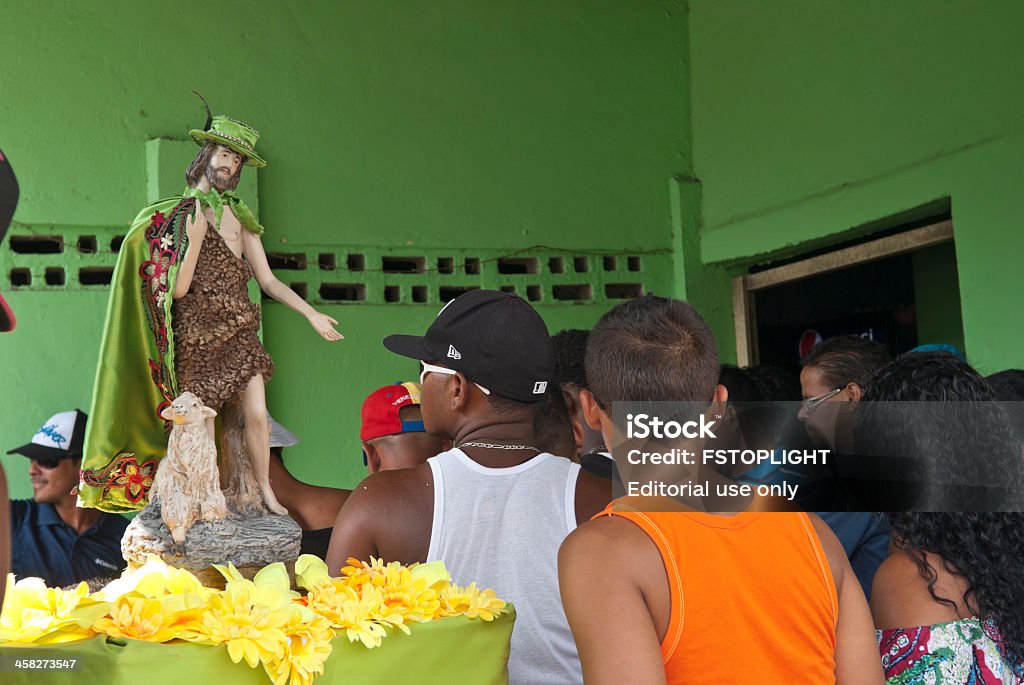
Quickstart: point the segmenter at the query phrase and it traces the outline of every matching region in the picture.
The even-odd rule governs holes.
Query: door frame
[[[947,219],[936,223],[800,260],[781,266],[735,277],[732,282],[733,307],[736,342],[737,364],[740,368],[759,364],[755,302],[754,293],[760,290],[788,283],[952,241],[954,237],[952,219]]]

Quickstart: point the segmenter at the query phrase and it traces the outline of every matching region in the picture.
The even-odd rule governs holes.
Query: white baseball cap
[[[82,458],[87,415],[79,409],[54,414],[39,428],[28,444],[8,451],[7,454],[20,454],[34,460]]]

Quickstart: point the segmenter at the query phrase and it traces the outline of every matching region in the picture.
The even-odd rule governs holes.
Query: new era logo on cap
[[[533,393],[536,395],[545,393],[547,386],[547,381],[539,381],[534,384]]]
[[[449,345],[448,351],[446,357],[457,360],[462,358],[462,356],[457,349],[453,345]]]

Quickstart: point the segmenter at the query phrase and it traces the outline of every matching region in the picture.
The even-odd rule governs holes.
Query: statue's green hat
[[[197,144],[202,145],[208,140],[224,146],[246,157],[245,165],[253,166],[258,168],[265,167],[267,163],[255,151],[255,145],[259,137],[259,132],[244,123],[222,115],[213,116],[205,130],[194,129],[190,131],[190,136]]]

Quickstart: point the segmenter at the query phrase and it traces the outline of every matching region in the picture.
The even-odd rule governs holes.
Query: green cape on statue
[[[253,233],[263,232],[246,206],[230,190],[215,198],[216,190],[205,193],[191,187],[181,196],[161,200],[143,209],[133,222],[122,244],[113,277],[85,442],[78,497],[79,505],[116,513],[138,510],[146,506],[159,461],[165,456],[169,427],[159,412],[178,396],[175,374],[172,311],[174,285],[178,268],[187,248],[186,219],[193,214],[196,196],[204,206],[212,206],[219,220],[219,204],[230,204],[242,224]]]

